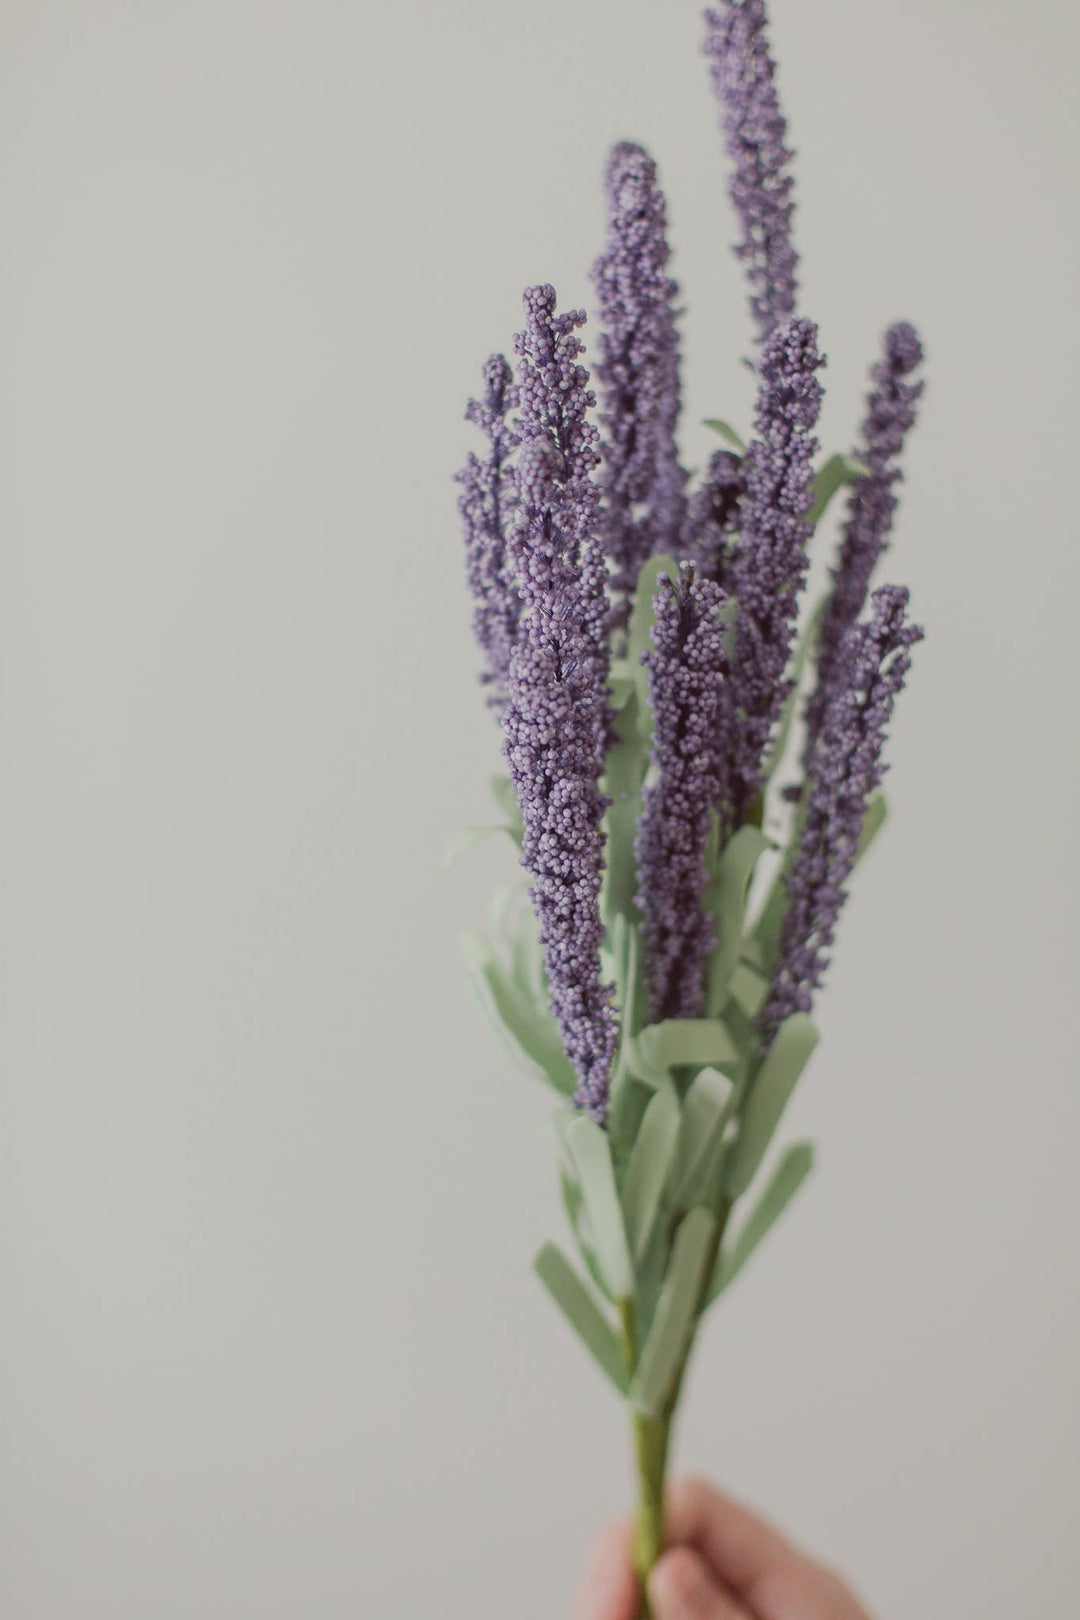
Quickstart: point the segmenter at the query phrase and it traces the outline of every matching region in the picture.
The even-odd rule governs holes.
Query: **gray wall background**
[[[663,168],[686,303],[686,455],[698,464],[710,446],[702,416],[748,419],[747,327],[696,6],[573,0],[344,5],[331,0],[6,0],[0,24],[0,302],[5,1073],[0,1104],[0,1608],[7,1620],[563,1615],[589,1538],[629,1493],[623,1419],[528,1273],[533,1249],[559,1226],[546,1099],[507,1069],[465,995],[454,943],[512,864],[493,846],[443,878],[438,857],[459,824],[485,819],[498,739],[477,695],[450,475],[472,440],[459,415],[485,354],[509,341],[524,283],[550,278],[566,304],[589,301],[606,146],[627,134],[651,144]],[[904,314],[924,328],[931,376],[892,562],[929,630],[894,730],[891,828],[859,880],[821,1016],[826,1039],[788,1121],[822,1147],[813,1183],[709,1328],[681,1433],[681,1459],[743,1493],[855,1578],[883,1616],[1071,1616],[1077,1581],[1078,1398],[1075,749],[1077,416],[1075,10],[1063,4],[774,2],[774,32],[798,163],[804,298],[829,350],[826,448],[848,444],[880,327]]]

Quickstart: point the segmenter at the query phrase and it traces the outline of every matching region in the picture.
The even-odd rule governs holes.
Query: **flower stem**
[[[633,1540],[633,1565],[642,1589],[638,1620],[652,1620],[652,1612],[646,1592],[646,1582],[664,1547],[664,1497],[666,1466],[671,1424],[671,1417],[653,1417],[633,1408],[632,1420],[638,1479],[638,1501]]]

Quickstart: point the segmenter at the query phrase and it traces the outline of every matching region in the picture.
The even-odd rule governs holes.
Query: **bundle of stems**
[[[759,1189],[759,1173],[789,1098],[818,1040],[811,1016],[852,872],[884,820],[882,743],[920,631],[907,620],[907,590],[871,581],[894,524],[902,447],[916,413],[921,342],[907,321],[886,328],[854,451],[821,458],[814,433],[822,397],[818,328],[798,309],[790,158],[762,0],[726,0],[706,14],[705,48],[721,110],[755,331],[756,410],[746,440],[721,420],[709,422],[723,444],[695,477],[683,467],[677,437],[680,402],[679,290],[668,271],[667,210],[653,158],[638,145],[620,142],[607,163],[607,240],[593,271],[600,325],[592,391],[578,309],[560,313],[552,286],[528,287],[513,365],[498,353],[484,364],[484,392],[465,413],[487,441],[459,473],[469,583],[488,699],[501,728],[507,770],[492,781],[499,819],[529,875],[496,897],[490,938],[468,934],[465,953],[480,1000],[517,1062],[557,1091],[562,1196],[581,1268],[547,1243],[535,1267],[559,1308],[630,1409],[639,1491],[635,1562],[643,1583],[663,1546],[663,1493],[674,1420],[698,1327],[803,1183],[814,1158],[809,1142],[789,1144]],[[820,601],[804,604],[810,544],[839,492],[847,498],[837,557]],[[488,828],[468,828],[457,850]]]

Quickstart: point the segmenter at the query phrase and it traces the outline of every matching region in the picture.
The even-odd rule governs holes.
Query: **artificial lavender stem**
[[[778,957],[770,993],[761,1021],[763,1036],[769,1041],[785,1018],[797,1011],[810,1012],[814,993],[824,973],[857,850],[868,803],[883,774],[882,749],[895,698],[902,687],[910,662],[910,648],[924,633],[906,621],[907,590],[886,586],[872,592],[872,618],[850,627],[842,642],[824,720],[813,747],[796,857],[786,875],[787,905],[780,931]]]
[[[677,585],[661,574],[654,602],[653,648],[645,654],[653,723],[652,762],[655,778],[645,789],[636,847],[640,887],[636,902],[642,911],[646,982],[652,1021],[673,1017],[697,1017],[703,1013],[705,964],[716,940],[712,920],[702,903],[706,881],[705,852],[720,785],[718,708],[724,660],[723,635],[718,616],[724,593],[714,582],[695,578],[693,567],[683,563]]]
[[[465,415],[489,439],[489,451],[483,460],[470,452],[464,467],[456,476],[463,490],[458,503],[464,526],[467,580],[474,599],[473,629],[487,666],[480,679],[491,687],[492,701],[498,705],[503,700],[511,650],[516,638],[520,604],[506,543],[507,532],[513,520],[516,491],[511,455],[519,441],[508,416],[519,404],[511,367],[503,355],[490,356],[483,368],[485,395],[482,400],[470,399]]]
[[[917,331],[907,321],[893,324],[885,333],[882,356],[872,369],[872,387],[856,453],[868,469],[851,487],[839,558],[832,571],[832,586],[819,633],[816,684],[807,708],[807,757],[823,721],[843,637],[863,610],[874,568],[887,544],[898,501],[896,486],[903,476],[898,462],[925,384],[907,380],[924,357]]]
[[[807,517],[812,497],[812,465],[818,442],[813,435],[823,391],[815,373],[823,366],[814,323],[800,316],[773,331],[760,354],[756,432],[742,464],[744,486],[739,505],[740,540],[727,571],[737,602],[729,703],[725,701],[724,724],[730,756],[725,821],[733,828],[743,823],[760,790],[765,752],[791,685],[786,673],[797,620],[799,598],[807,573],[806,544],[811,532]]]
[[[788,167],[793,155],[787,146],[787,129],[776,92],[775,69],[767,38],[767,16],[763,0],[726,0],[705,12],[707,30],[705,44],[732,169],[728,190],[743,230],[736,252],[744,263],[751,288],[750,305],[761,343],[779,323],[795,314],[797,257],[791,235],[793,181]]]
[[[586,416],[593,401],[585,368],[576,361],[584,348],[574,333],[585,319],[580,312],[556,315],[554,290],[544,285],[525,292],[526,326],[516,339],[521,401],[517,515],[508,543],[520,583],[523,615],[510,661],[503,721],[504,747],[523,820],[523,863],[533,875],[531,896],[539,923],[552,1009],[580,1084],[574,1102],[603,1123],[617,1031],[610,986],[601,983],[599,894],[603,861],[602,817],[607,803],[599,788],[608,725],[605,563],[597,525],[596,430]]]
[[[605,548],[611,560],[616,622],[625,622],[641,565],[654,552],[674,551],[685,519],[685,474],[679,462],[675,434],[680,405],[679,346],[674,303],[679,288],[667,273],[666,207],[653,160],[642,147],[624,141],[613,148],[607,169],[608,223],[605,250],[593,268],[601,322],[595,370],[600,389],[602,444],[601,486]]]

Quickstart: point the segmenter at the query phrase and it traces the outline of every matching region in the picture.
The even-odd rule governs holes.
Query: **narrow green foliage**
[[[811,525],[817,525],[837,492],[843,487],[866,475],[869,469],[854,456],[838,453],[828,458],[817,474],[814,481],[814,500],[807,518]]]
[[[798,1012],[786,1019],[778,1030],[750,1084],[740,1112],[739,1133],[724,1168],[724,1187],[731,1200],[742,1194],[751,1183],[771,1140],[787,1102],[819,1039],[817,1029],[807,1014]]]
[[[551,1243],[545,1243],[533,1263],[537,1274],[568,1322],[620,1394],[627,1394],[629,1381],[627,1370],[617,1335],[595,1302],[587,1287],[559,1248]]]
[[[699,1207],[692,1210],[681,1223],[675,1239],[670,1263],[650,1330],[640,1356],[631,1394],[634,1404],[646,1413],[659,1417],[672,1397],[695,1326],[716,1229],[716,1218],[706,1209]]]
[[[616,1184],[608,1135],[584,1114],[577,1114],[565,1127],[565,1140],[581,1190],[598,1261],[611,1294],[615,1299],[627,1299],[633,1296],[633,1269]]]
[[[642,1118],[628,1164],[621,1196],[627,1232],[635,1264],[640,1264],[650,1241],[673,1160],[679,1135],[680,1109],[677,1094],[672,1086],[666,1085],[654,1094]]]
[[[558,1091],[568,1096],[576,1090],[577,1079],[564,1051],[558,1028],[549,1010],[537,1004],[521,990],[481,935],[469,932],[462,936],[462,946],[470,981],[482,1010],[514,1060],[529,1073],[543,1077]]]
[[[740,954],[749,886],[760,857],[768,850],[775,847],[760,829],[748,825],[740,828],[728,842],[719,860],[715,874],[706,887],[705,904],[713,916],[717,942],[709,962],[707,972],[707,1012],[711,1019],[719,1016],[727,999],[729,982]]]
[[[730,447],[740,455],[744,455],[747,447],[744,441],[731,425],[721,419],[704,419],[703,424],[719,435]]]
[[[760,1243],[783,1213],[809,1174],[814,1162],[814,1146],[808,1142],[798,1142],[787,1149],[754,1207],[742,1224],[733,1242],[722,1251],[715,1266],[708,1296],[709,1303],[729,1286]]]

